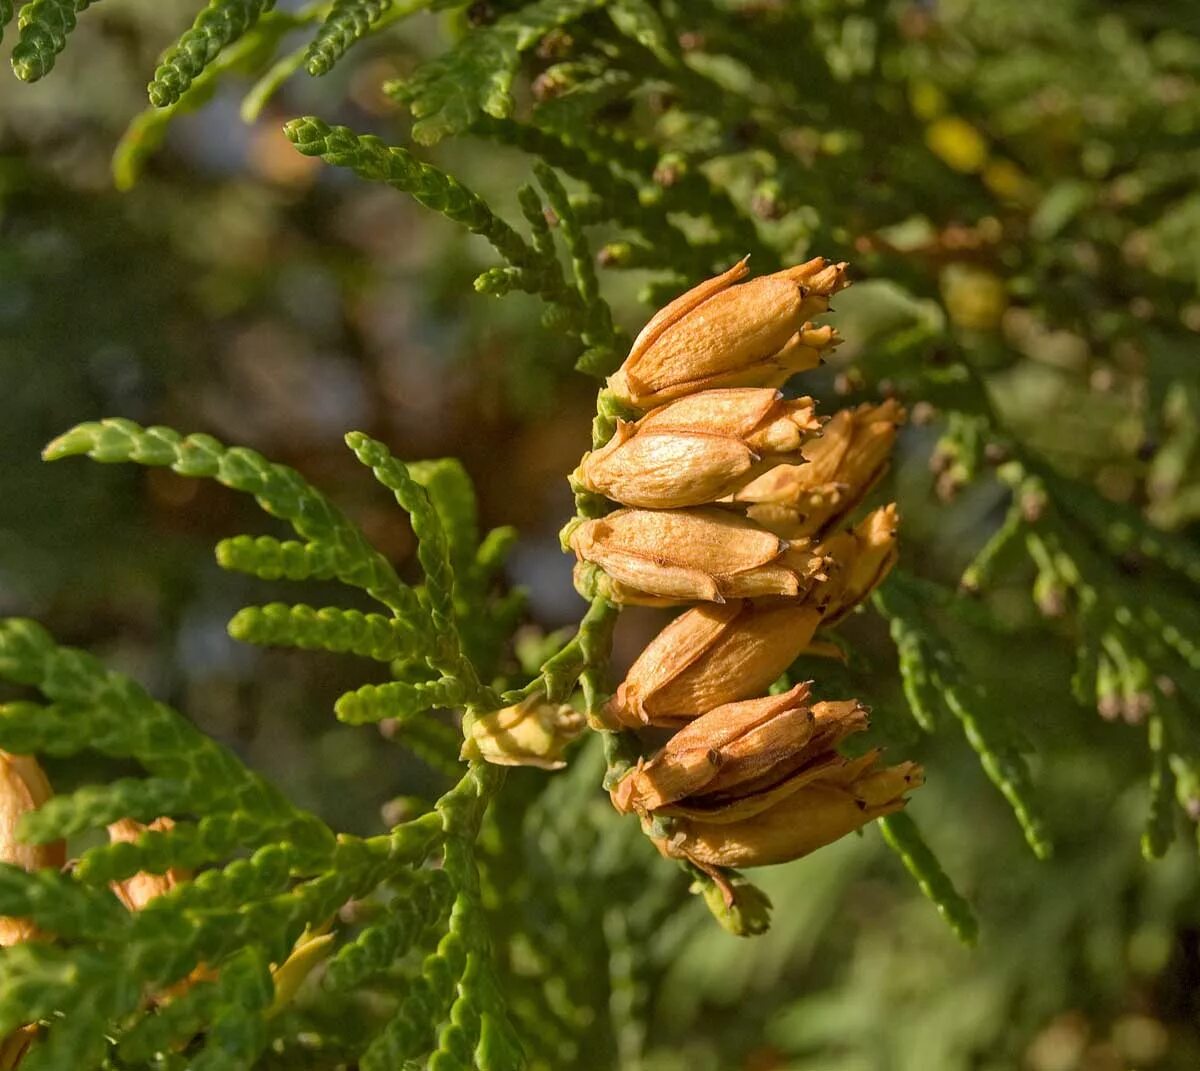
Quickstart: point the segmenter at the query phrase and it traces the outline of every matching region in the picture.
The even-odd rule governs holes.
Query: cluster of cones
[[[47,775],[34,757],[0,751],[0,861],[30,871],[69,868],[65,842],[61,840],[38,844],[27,843],[18,836],[21,819],[44,804],[54,795]],[[193,877],[189,870],[173,866],[160,873],[140,872],[110,884],[110,890],[127,910],[135,912]],[[305,932],[284,964],[271,968],[278,1006],[290,998],[313,965],[312,950],[329,942],[327,935]],[[17,1068],[38,1034],[37,1024],[29,1024],[0,1039],[0,1071]],[[148,832],[167,832],[175,826],[170,818],[160,817],[147,825],[127,817],[107,826],[110,843],[134,843]],[[54,940],[54,935],[40,931],[30,919],[0,916],[0,948],[7,948],[27,941]],[[184,993],[196,981],[215,979],[216,973],[201,962],[182,980],[148,998],[151,1004],[164,1004]]]
[[[812,703],[807,683],[773,695],[768,692],[800,654],[820,649],[817,631],[842,619],[879,584],[896,560],[897,509],[887,504],[849,528],[846,520],[885,470],[903,411],[892,401],[844,410],[826,422],[817,417],[812,398],[786,400],[777,389],[794,373],[813,368],[838,340],[834,330],[810,322],[847,283],[844,266],[819,259],[745,283],[746,262],[678,297],[647,324],[608,387],[638,419],[619,422],[610,443],[584,456],[572,479],[577,488],[605,496],[621,507],[602,517],[578,523],[567,536],[577,558],[576,583],[583,594],[623,604],[689,607],[643,650],[603,713],[607,729],[676,729],[657,753],[641,760],[610,788],[615,807],[638,816],[662,853],[707,869],[771,864],[797,858],[903,806],[905,792],[921,783],[921,769],[910,762],[884,768],[877,750],[849,759],[836,750],[844,739],[867,728],[867,710],[855,700]]]

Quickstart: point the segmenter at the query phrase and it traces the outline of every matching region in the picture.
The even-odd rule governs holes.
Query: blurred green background
[[[243,648],[227,637],[224,624],[241,605],[278,597],[259,583],[218,570],[210,546],[224,534],[269,530],[253,506],[218,488],[155,471],[39,462],[40,447],[74,422],[113,414],[217,435],[294,466],[346,508],[396,562],[409,555],[408,527],[340,443],[351,427],[382,437],[400,457],[460,456],[477,483],[486,525],[514,523],[523,535],[508,580],[528,588],[531,630],[570,625],[582,611],[555,533],[573,508],[565,477],[587,445],[595,385],[573,372],[569,340],[541,329],[534,298],[481,298],[470,282],[490,261],[484,248],[399,195],[297,156],[279,131],[283,118],[308,112],[402,140],[405,122],[377,87],[445,41],[445,19],[429,15],[366,44],[324,81],[295,78],[254,126],[238,120],[239,83],[221,87],[204,110],[177,118],[142,181],[127,194],[113,191],[108,158],[143,98],[156,53],[191,20],[190,6],[171,0],[107,0],[83,21],[52,77],[32,86],[0,81],[0,614],[28,615],[136,676],[340,829],[377,831],[394,797],[435,793],[439,777],[374,731],[335,724],[331,699],[373,671],[349,658]],[[1051,862],[1033,861],[1006,806],[958,737],[917,740],[905,727],[885,628],[866,615],[845,630],[879,680],[871,701],[897,746],[925,762],[930,776],[911,809],[983,923],[978,949],[961,949],[872,831],[761,877],[777,905],[772,933],[751,942],[720,933],[639,836],[610,813],[589,757],[543,793],[546,775],[522,771],[511,790],[528,803],[529,836],[553,867],[529,907],[533,926],[564,927],[573,897],[601,899],[609,951],[658,896],[684,906],[627,947],[628,969],[598,979],[570,1067],[657,1071],[1190,1071],[1200,1066],[1200,891],[1193,834],[1180,838],[1162,862],[1144,864],[1136,847],[1146,805],[1143,727],[1105,722],[1070,698],[1070,626],[1041,616],[1019,574],[988,598],[998,625],[957,634],[965,662],[1009,701],[1012,716],[1034,745],[1034,769],[1058,850]],[[808,250],[852,261],[859,284],[835,303],[846,344],[832,364],[802,384],[825,408],[891,390],[889,356],[904,333],[945,326],[987,371],[1004,417],[1061,468],[1185,535],[1200,521],[1200,366],[1200,14],[1192,3],[960,3],[801,4],[819,45],[845,69],[841,84],[803,85],[821,118],[789,142],[812,184],[792,192],[746,165],[764,229],[785,230],[797,258]],[[1006,490],[940,449],[935,418],[905,428],[887,488],[902,504],[906,568],[951,584],[1004,514]],[[519,153],[464,139],[429,154],[510,216],[530,164]],[[637,272],[605,274],[605,292],[627,330],[646,319]],[[658,619],[630,613],[618,633],[618,661],[628,663]],[[63,787],[88,779],[86,767],[50,767]]]

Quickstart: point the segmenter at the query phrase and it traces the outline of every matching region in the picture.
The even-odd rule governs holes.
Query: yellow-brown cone
[[[601,449],[585,455],[574,476],[580,486],[628,506],[667,509],[710,503],[729,495],[774,466],[785,462],[803,464],[802,445],[821,428],[810,398],[786,401],[773,388],[739,388],[703,391],[652,410],[635,423],[619,422],[612,440]]]
[[[760,778],[764,773],[802,752],[813,736],[815,721],[807,702],[809,687],[802,683],[785,693],[723,705],[692,721],[672,737],[650,760],[643,760],[612,789],[613,803],[621,813],[653,811],[698,793],[720,793]]]
[[[822,352],[836,344],[836,335],[830,327],[816,328],[806,320],[827,310],[829,296],[847,285],[843,264],[833,265],[819,257],[803,265],[734,286],[748,271],[745,261],[685,293],[657,313],[639,335],[621,368],[608,381],[609,390],[627,404],[644,410],[679,397],[716,387],[779,386],[794,373],[813,368],[820,362]]]
[[[48,844],[30,844],[20,841],[17,836],[18,825],[23,816],[39,807],[51,797],[52,790],[44,772],[34,757],[0,751],[0,861],[15,865],[29,871],[50,867],[61,867],[65,862],[65,845],[61,840]],[[0,917],[0,946],[6,947],[37,937],[38,933],[30,920],[21,918]]]
[[[709,601],[777,595],[795,597],[803,594],[824,575],[822,558],[814,555],[804,542],[787,541],[726,510],[697,508],[686,510],[653,510],[623,509],[577,526],[568,538],[580,561],[596,564],[621,587],[611,587],[606,593],[617,601],[636,602]]]
[[[876,818],[899,811],[905,804],[905,793],[920,786],[923,776],[920,766],[908,762],[890,767],[877,767],[878,753],[870,753],[861,759],[841,762],[826,774],[810,780],[793,791],[781,793],[770,806],[733,821],[722,821],[720,816],[675,818],[670,836],[656,841],[663,855],[687,859],[703,867],[750,867],[776,864],[799,858],[856,830]]]
[[[182,868],[174,867],[161,874],[140,872],[120,882],[112,883],[111,888],[129,911],[140,911],[146,904],[191,878],[190,872]],[[174,827],[174,823],[169,817],[161,817],[146,825],[129,818],[121,819],[107,826],[111,843],[134,843],[147,831],[167,832]]]
[[[798,600],[781,600],[765,605],[742,601],[696,607],[680,615],[652,640],[635,662],[605,710],[612,721],[631,727],[650,725],[677,727],[723,705],[764,693],[809,644],[821,620],[821,610]]]
[[[748,517],[784,538],[818,537],[845,519],[886,471],[897,428],[904,418],[904,410],[892,399],[877,405],[868,404],[838,412],[824,427],[820,436],[804,446],[805,465],[779,465],[735,492],[732,503],[744,507]]]

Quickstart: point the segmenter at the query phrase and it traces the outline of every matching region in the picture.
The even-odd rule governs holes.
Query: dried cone
[[[161,874],[140,872],[123,881],[111,883],[112,890],[129,911],[140,911],[152,900],[191,879],[190,872],[182,868],[174,867]],[[121,819],[111,824],[107,828],[111,843],[134,843],[147,831],[166,832],[174,828],[174,823],[169,817],[159,817],[147,825],[129,818]]]
[[[11,1071],[18,1068],[23,1058],[38,1035],[38,1028],[36,1024],[29,1024],[12,1031],[0,1041],[0,1071]]]
[[[689,816],[674,818],[669,837],[655,839],[660,851],[666,856],[686,859],[702,867],[745,867],[769,865],[795,860],[854,831],[873,820],[904,808],[905,794],[923,784],[923,772],[918,764],[907,762],[891,767],[878,766],[879,752],[875,750],[853,761],[837,756],[812,771],[802,769],[790,779],[762,793],[762,799],[771,801],[759,810],[759,799],[750,796],[707,811],[696,807]]]
[[[838,533],[819,544],[817,550],[828,559],[833,580],[826,590],[828,600],[824,608],[822,625],[835,624],[869,596],[886,577],[898,559],[897,537],[899,520],[897,506],[893,503],[870,512],[854,529]]]
[[[748,518],[784,538],[819,537],[853,512],[887,469],[898,426],[905,418],[901,405],[890,399],[878,405],[867,404],[838,412],[823,428],[821,435],[803,448],[806,464],[776,466],[732,495],[732,504],[744,506]]]
[[[579,486],[629,506],[663,509],[700,505],[726,497],[775,465],[787,462],[802,464],[801,446],[820,429],[810,398],[787,401],[773,388],[737,388],[699,392],[652,410],[635,423],[619,421],[614,436],[605,447],[585,455],[574,475]]]
[[[745,261],[684,293],[658,312],[642,330],[621,368],[608,381],[608,387],[623,403],[645,410],[676,398],[716,387],[779,386],[794,373],[816,367],[823,352],[837,343],[836,333],[829,327],[816,328],[806,320],[827,310],[829,296],[847,285],[844,264],[833,264],[819,257],[807,263],[735,286],[749,272]]]
[[[191,870],[179,867],[172,867],[162,874],[140,872],[122,881],[110,883],[110,888],[125,907],[131,911],[139,911],[156,898],[191,880]],[[128,818],[118,820],[107,827],[110,843],[135,843],[148,831],[167,832],[174,828],[174,821],[168,817],[162,816],[147,824]],[[195,982],[215,979],[216,973],[204,963],[199,963],[184,977],[153,997],[152,1001],[163,1002],[182,996]]]
[[[658,511],[626,509],[581,524],[570,534],[570,543],[580,561],[598,565],[615,584],[603,593],[618,602],[661,604],[699,600],[722,602],[727,599],[774,595],[798,597],[824,576],[822,559],[812,553],[805,542],[786,541],[725,510],[707,509]]]
[[[45,844],[27,844],[17,838],[17,828],[22,817],[45,803],[53,794],[48,779],[38,762],[31,756],[0,751],[0,861],[15,865],[29,871],[50,867],[58,868],[65,864],[65,844],[61,841]],[[0,917],[0,946],[7,947],[37,937],[38,933],[31,921],[22,918]]]
[[[655,637],[634,663],[605,712],[613,722],[636,728],[647,725],[678,727],[715,708],[763,693],[810,644],[821,619],[821,610],[802,601],[782,600],[764,605],[742,601],[696,607],[680,615]]]
[[[651,760],[643,760],[611,790],[613,803],[621,813],[656,811],[691,795],[728,793],[740,785],[752,783],[804,752],[814,735],[815,719],[807,704],[809,685],[805,682],[782,694],[723,705],[697,718],[673,736]]]

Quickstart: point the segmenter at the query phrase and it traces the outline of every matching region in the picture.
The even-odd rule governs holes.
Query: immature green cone
[[[646,726],[678,727],[718,707],[763,693],[809,645],[822,617],[822,610],[804,600],[777,600],[765,605],[740,600],[720,605],[701,605],[685,612],[666,626],[640,654],[604,711],[611,722],[635,728]]]
[[[624,403],[639,409],[651,408],[675,398],[716,387],[779,386],[794,373],[817,367],[823,353],[839,341],[832,327],[817,328],[806,320],[827,310],[829,296],[847,285],[844,265],[817,258],[807,263],[735,286],[749,271],[745,261],[686,292],[657,313],[641,331],[621,368],[608,381],[609,389]]]
[[[774,595],[794,597],[802,595],[825,576],[822,558],[813,554],[806,541],[787,541],[726,510],[697,508],[684,510],[625,509],[579,524],[568,538],[579,560],[599,566],[613,583],[601,591],[616,602],[665,605],[696,600],[723,602],[727,599]]]
[[[846,518],[859,504],[886,471],[899,424],[904,420],[904,410],[892,399],[877,405],[866,404],[839,412],[823,427],[821,435],[804,446],[805,465],[778,465],[733,494],[731,504],[744,507],[749,518],[782,537],[792,539],[819,536]]]
[[[582,731],[586,723],[583,716],[567,705],[548,702],[542,694],[535,694],[514,705],[475,717],[462,748],[461,757],[467,760],[483,760],[493,764],[531,766],[550,770],[562,768],[565,764],[562,756],[566,748]]]
[[[51,786],[39,763],[31,756],[0,751],[0,861],[18,866],[27,871],[50,867],[59,868],[65,863],[65,844],[61,841],[45,844],[30,844],[19,840],[17,835],[18,825],[25,814],[38,808],[53,795]],[[0,946],[7,947],[39,936],[36,928],[29,919],[0,916]]]
[[[704,391],[653,409],[635,423],[618,421],[615,435],[603,448],[585,455],[573,477],[581,487],[629,506],[663,509],[700,505],[726,497],[772,467],[785,462],[803,464],[800,447],[821,428],[809,397],[787,402],[774,388],[735,388]]]

